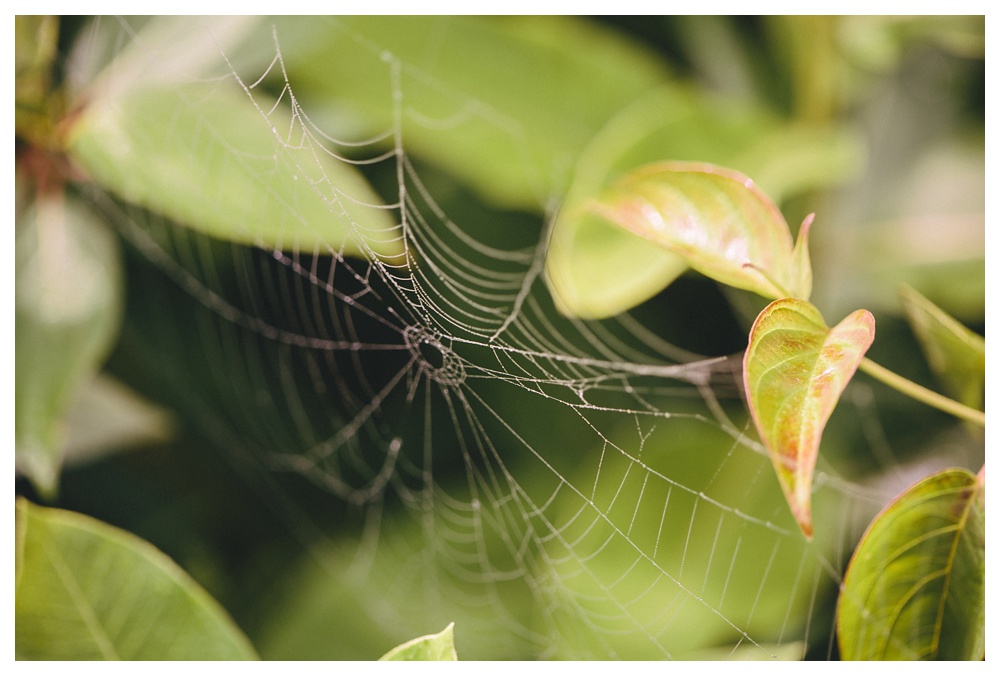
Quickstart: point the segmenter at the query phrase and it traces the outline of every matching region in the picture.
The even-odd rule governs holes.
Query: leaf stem
[[[985,428],[985,413],[965,405],[939,394],[913,382],[885,368],[865,357],[859,365],[860,370],[879,381],[916,400],[979,426]]]

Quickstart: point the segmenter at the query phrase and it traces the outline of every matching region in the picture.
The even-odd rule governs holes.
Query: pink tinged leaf
[[[590,208],[602,217],[681,256],[692,268],[724,284],[752,291],[769,298],[792,297],[806,299],[811,292],[812,276],[807,247],[808,232],[813,219],[812,215],[806,218],[800,229],[798,242],[794,245],[788,226],[777,207],[749,178],[738,172],[708,164],[664,162],[644,166],[628,173],[600,199],[591,203]]]
[[[774,301],[760,313],[751,331],[743,366],[744,385],[751,415],[770,456],[793,515],[807,538],[812,536],[811,500],[812,480],[822,432],[839,398],[874,339],[874,317],[866,310],[855,311],[832,329],[828,328],[818,310],[807,301],[788,298]]]

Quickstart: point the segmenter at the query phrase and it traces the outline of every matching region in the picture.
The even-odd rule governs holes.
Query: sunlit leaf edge
[[[454,623],[450,623],[441,632],[416,638],[397,646],[381,657],[378,661],[454,661],[458,659],[454,644]]]
[[[976,476],[964,468],[945,469],[921,479],[900,493],[874,517],[862,536],[847,566],[837,603],[836,616],[836,628],[841,657],[845,659],[881,659],[880,654],[858,652],[864,647],[853,643],[854,637],[853,627],[856,620],[852,618],[848,610],[849,599],[860,596],[855,589],[859,563],[869,552],[880,532],[892,518],[898,516],[898,512],[908,506],[906,501],[914,499],[925,487],[953,477],[960,479],[965,483],[965,488],[957,486],[961,490],[973,489],[967,498],[963,518],[964,523],[973,506],[977,504],[985,516],[985,465]],[[965,659],[979,660],[985,658],[984,626],[980,626],[976,652]],[[985,619],[985,597],[980,610],[980,619]],[[956,544],[965,533],[956,528]],[[942,599],[940,608],[944,609],[945,599]],[[982,554],[985,559],[985,547]],[[937,624],[939,633],[941,625]],[[885,563],[880,559],[879,564]]]
[[[772,302],[758,316],[750,332],[743,362],[744,393],[751,416],[771,459],[778,479],[792,513],[806,538],[811,540],[813,533],[811,510],[812,480],[823,430],[840,397],[874,339],[874,317],[866,310],[858,310],[846,317],[832,329],[828,327],[818,309],[807,301],[793,298],[783,298]],[[807,329],[819,342],[810,366],[807,379],[793,373],[789,376],[795,389],[789,393],[787,387],[781,387],[782,403],[773,419],[765,420],[761,405],[764,400],[760,388],[763,375],[772,372],[779,366],[788,366],[797,355],[793,353],[780,359],[776,365],[758,373],[758,354],[765,340],[779,331],[796,331],[786,327],[769,325],[779,320],[774,316],[785,311],[807,323]],[[797,396],[803,400],[795,412],[806,415],[777,415],[785,410],[790,399]],[[824,357],[824,351],[838,342],[854,348],[854,355],[837,350]],[[779,428],[794,422],[794,435],[782,434]],[[781,443],[783,439],[792,439],[792,448]],[[836,390],[823,390],[832,383]],[[825,363],[826,367],[817,372],[817,367]],[[779,356],[789,351],[780,349]]]
[[[811,214],[802,224],[797,242],[793,242],[790,231],[780,210],[752,179],[737,171],[705,162],[662,161],[641,166],[626,173],[599,198],[592,199],[581,206],[605,220],[676,254],[695,270],[728,286],[748,290],[770,299],[789,297],[808,299],[811,293],[812,276],[808,253],[808,235],[813,219]],[[684,188],[671,184],[670,177],[681,179],[705,176],[703,203],[697,204]],[[669,195],[686,200],[688,205],[678,205],[669,199],[665,204],[683,211],[684,218],[672,218],[657,202]],[[736,210],[715,219],[710,211],[724,206],[734,208],[741,206],[753,209],[760,218]],[[740,231],[732,238],[734,228]]]
[[[25,585],[33,584],[31,569],[26,567],[25,558],[32,536],[29,519],[42,519],[45,524],[56,529],[67,529],[92,540],[101,548],[123,551],[150,572],[162,579],[173,589],[184,599],[188,609],[215,631],[215,638],[224,640],[225,645],[215,644],[211,645],[212,655],[199,650],[195,653],[185,653],[184,644],[171,643],[169,653],[145,655],[140,659],[227,659],[254,660],[259,659],[251,643],[222,606],[169,557],[150,543],[133,534],[80,513],[37,505],[22,497],[17,497],[15,505],[16,552],[15,623],[20,624],[21,611],[27,611],[24,622],[38,621],[39,609],[32,606],[23,607],[17,604],[16,597],[25,590]],[[123,571],[108,570],[104,579],[120,583]],[[151,605],[147,610],[154,613],[156,604],[164,600],[158,596],[148,598]],[[65,659],[64,655],[36,655],[29,659]],[[158,630],[162,627],[162,618],[150,616]],[[21,660],[26,658],[15,644],[15,651]],[[55,593],[53,587],[46,587],[45,594]],[[87,599],[75,597],[74,602],[81,603]],[[88,607],[87,612],[92,614],[94,609]]]

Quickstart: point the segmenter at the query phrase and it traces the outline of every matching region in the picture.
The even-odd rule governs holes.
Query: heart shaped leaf
[[[948,469],[921,480],[897,497],[870,525],[849,563],[838,602],[837,627],[842,659],[874,660],[901,659],[982,660],[985,653],[985,471],[976,476],[964,469]]]
[[[822,432],[840,396],[874,339],[874,317],[866,310],[857,310],[832,329],[828,328],[818,310],[806,301],[795,299],[780,299],[770,304],[760,313],[751,330],[743,365],[744,385],[750,411],[762,440],[769,452],[781,485],[793,514],[807,538],[812,537],[811,498],[812,479]]]
[[[738,172],[708,164],[666,162],[647,165],[626,174],[601,199],[589,203],[588,208],[600,216],[680,256],[694,269],[726,285],[749,290],[769,298],[793,297],[807,299],[811,293],[812,276],[807,247],[808,233],[813,217],[807,217],[800,229],[798,242],[794,245],[788,226],[777,207],[749,178]]]

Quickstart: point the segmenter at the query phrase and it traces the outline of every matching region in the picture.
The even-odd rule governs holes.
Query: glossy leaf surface
[[[933,371],[944,382],[947,389],[963,403],[974,408],[982,408],[983,403],[985,378],[985,340],[967,328],[910,287],[903,287],[901,297],[908,321],[920,341],[921,346]]]
[[[976,476],[963,469],[949,469],[923,479],[895,499],[870,525],[849,563],[838,604],[837,625],[841,654],[844,659],[870,660],[903,659],[979,660],[985,656],[985,471]]]
[[[15,601],[15,653],[18,659],[61,660],[110,660],[255,659],[255,653],[246,638],[221,607],[176,564],[150,544],[130,534],[80,514],[36,506],[22,499],[17,502],[16,534],[17,542]]]
[[[382,657],[379,661],[456,661],[457,657],[453,637],[453,622],[439,633],[417,638],[407,642],[391,650]]]
[[[628,173],[600,198],[585,207],[595,214],[679,256],[692,268],[726,285],[749,290],[769,298],[792,297],[806,299],[811,291],[812,277],[807,248],[807,240],[811,217],[802,224],[798,242],[794,245],[786,222],[774,203],[747,177],[737,172],[707,164],[676,162],[663,162],[644,166]]]
[[[796,299],[781,299],[772,303],[761,312],[751,330],[743,365],[744,384],[749,407],[760,436],[770,455],[779,480],[795,519],[806,536],[812,537],[811,496],[813,475],[823,430],[842,393],[874,339],[874,317],[864,309],[854,312],[832,329],[828,328],[818,310],[808,302]]]
[[[585,208],[588,201],[602,194],[621,175],[643,165],[664,160],[695,160],[733,168],[751,177],[776,203],[805,189],[829,185],[853,174],[860,165],[861,153],[857,139],[846,131],[822,126],[789,126],[762,109],[744,104],[735,106],[697,95],[676,84],[667,84],[645,95],[623,109],[598,133],[577,160],[572,182],[554,222],[546,260],[546,276],[560,310],[567,315],[591,318],[609,317],[629,309],[657,294],[690,266],[683,257],[663,247],[650,246],[649,241]]]
[[[125,200],[147,208],[213,237],[270,248],[317,249],[321,254],[342,251],[350,256],[397,255],[403,250],[393,211],[379,207],[380,199],[352,165],[334,158],[280,107],[264,115],[273,104],[261,94],[254,101],[232,80],[221,83],[165,83],[153,86],[138,86],[90,103],[70,132],[70,153],[96,183]]]

